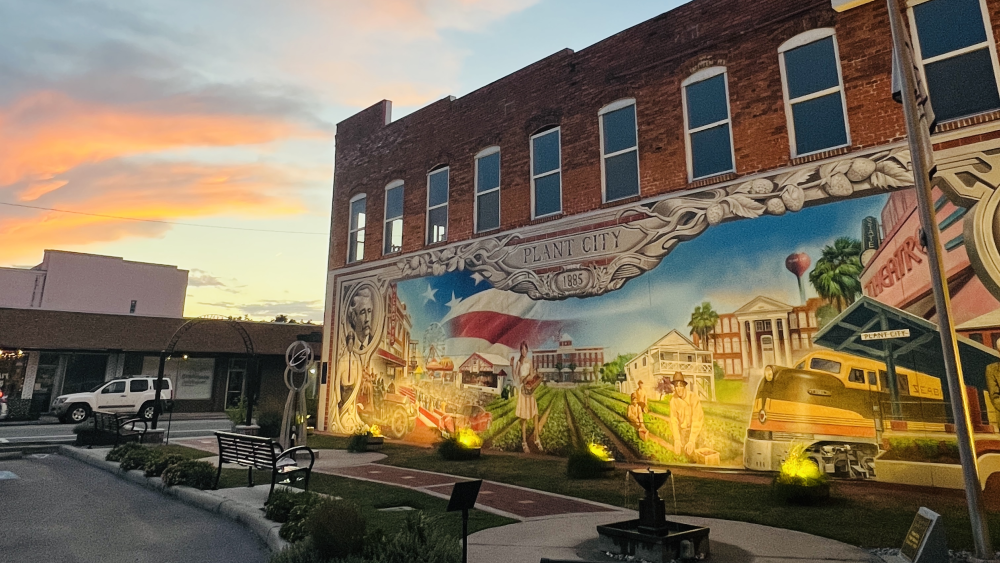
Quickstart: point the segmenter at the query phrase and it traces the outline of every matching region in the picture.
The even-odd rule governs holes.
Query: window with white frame
[[[929,0],[921,2],[911,2],[918,54],[921,60],[929,97],[938,121],[951,120],[1000,109],[1000,92],[997,81],[997,57],[991,33],[986,5],[983,0]]]
[[[349,210],[350,215],[349,224],[348,257],[348,263],[363,260],[364,256],[365,231],[366,215],[366,194],[359,194],[350,199]]]
[[[685,123],[686,127],[689,179],[693,180],[735,171],[726,68],[721,67],[712,67],[697,72],[682,83]]]
[[[636,104],[633,98],[615,102],[599,110],[601,142],[604,201],[607,202],[639,195],[639,170],[637,136]]]
[[[779,49],[779,57],[790,142],[793,156],[802,156],[848,145],[850,141],[842,76],[836,39],[833,29],[825,28],[812,30],[799,35],[784,43]]]
[[[449,191],[449,168],[445,167],[433,171],[428,174],[427,236],[427,243],[432,244],[447,241],[448,213]]]
[[[532,219],[560,213],[562,209],[561,202],[561,157],[560,128],[556,127],[536,134],[530,138],[531,149]]]
[[[500,147],[491,147],[482,151],[476,156],[475,163],[476,174],[475,179],[475,219],[475,232],[483,232],[499,228],[500,224]]]
[[[389,254],[398,252],[402,249],[404,184],[402,180],[398,180],[386,185],[385,198],[384,242],[383,254]]]

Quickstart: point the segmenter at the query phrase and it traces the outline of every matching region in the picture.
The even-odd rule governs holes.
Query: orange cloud
[[[307,210],[297,197],[287,197],[283,194],[294,194],[302,184],[315,182],[318,175],[260,164],[228,165],[153,162],[147,163],[112,161],[72,171],[66,175],[65,199],[45,202],[45,206],[68,209],[79,212],[165,221],[189,221],[193,218],[217,215],[270,217],[303,213]],[[36,255],[41,248],[62,248],[98,242],[109,242],[128,237],[159,237],[172,227],[167,224],[149,223],[83,215],[3,207],[4,218],[0,224],[0,263],[10,263]]]
[[[79,101],[59,92],[41,91],[24,96],[0,112],[0,186],[8,186],[20,182],[38,183],[21,192],[21,200],[32,200],[53,189],[52,178],[82,164],[98,162],[114,158],[176,148],[234,146],[265,143],[294,136],[315,136],[319,132],[306,130],[299,125],[271,116],[200,113],[165,113],[148,104],[132,104],[115,106]]]

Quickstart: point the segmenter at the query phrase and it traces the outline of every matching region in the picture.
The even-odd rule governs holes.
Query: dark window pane
[[[987,41],[979,0],[933,0],[914,6],[913,11],[916,22],[922,58],[926,59]]]
[[[386,191],[386,219],[391,219],[397,217],[401,217],[403,213],[403,186],[398,186]]]
[[[385,254],[401,251],[402,241],[402,218],[386,222],[385,228],[384,245],[384,252]]]
[[[448,201],[448,180],[449,172],[446,168],[445,170],[431,174],[429,181],[429,206],[433,206],[444,203]]]
[[[553,132],[534,138],[532,142],[533,146],[533,175],[537,175],[560,168],[560,154],[559,131],[553,131]]]
[[[366,198],[362,198],[355,201],[350,204],[350,230],[363,229],[365,225],[365,210]]]
[[[148,380],[131,380],[129,383],[129,392],[145,392],[148,388]]]
[[[626,107],[603,115],[604,154],[610,154],[636,146],[636,125],[635,104]]]
[[[445,241],[447,236],[447,218],[448,206],[442,206],[428,211],[429,225],[428,242],[433,243]]]
[[[478,159],[478,173],[477,190],[480,192],[498,187],[500,182],[500,153],[498,152]]]
[[[693,129],[713,123],[728,119],[728,101],[726,97],[725,75],[720,75],[686,86],[689,129]]]
[[[561,198],[560,173],[555,173],[535,180],[535,217],[557,212],[561,210]]]
[[[722,125],[691,134],[692,172],[694,179],[731,171],[733,167],[730,133],[728,124]]]
[[[499,190],[495,190],[489,193],[477,196],[477,227],[478,231],[485,231],[499,227],[500,223],[499,202],[500,194]]]
[[[830,88],[839,86],[839,77],[833,40],[832,36],[824,39],[784,52],[786,73],[790,100]]]
[[[605,159],[606,191],[606,200],[610,201],[632,196],[639,195],[637,151],[633,150],[610,158]]]
[[[937,119],[941,121],[959,118],[1000,108],[1000,102],[992,62],[988,49],[985,48],[962,55],[945,59],[925,66],[929,94]]]
[[[839,92],[804,102],[793,104],[792,109],[796,140],[797,154],[801,155],[847,144],[847,137],[841,96]]]

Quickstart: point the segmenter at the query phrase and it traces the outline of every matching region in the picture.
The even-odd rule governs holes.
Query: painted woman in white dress
[[[515,379],[515,384],[517,388],[517,400],[515,414],[521,420],[522,440],[522,446],[525,453],[529,453],[527,438],[527,423],[529,419],[533,420],[535,431],[535,443],[539,452],[543,451],[539,436],[541,429],[539,425],[539,416],[537,402],[533,394],[533,390],[528,390],[525,386],[525,382],[532,376],[532,367],[528,355],[528,346],[526,341],[522,341],[520,345],[520,356],[514,367]]]

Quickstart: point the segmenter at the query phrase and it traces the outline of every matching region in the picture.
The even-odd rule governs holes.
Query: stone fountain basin
[[[709,528],[667,521],[666,535],[649,534],[638,531],[639,519],[597,526],[599,537],[599,550],[607,552],[633,556],[653,562],[666,562],[683,558],[682,542],[690,542],[693,552],[687,553],[697,559],[706,559],[709,555]]]

